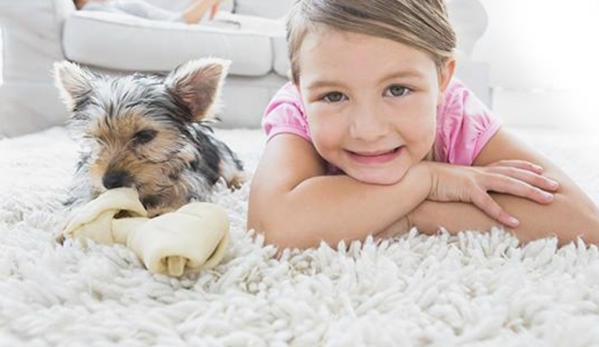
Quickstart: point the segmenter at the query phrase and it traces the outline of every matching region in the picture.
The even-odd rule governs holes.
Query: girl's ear
[[[445,91],[454,75],[456,67],[456,62],[455,58],[448,58],[446,62],[445,62],[440,70],[439,81],[439,90],[440,90],[438,103],[442,103],[444,92]]]
[[[441,70],[440,79],[440,88],[443,92],[446,89],[454,75],[456,67],[456,62],[455,58],[449,58],[444,64]]]

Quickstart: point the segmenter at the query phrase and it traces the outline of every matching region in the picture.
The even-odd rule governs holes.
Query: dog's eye
[[[147,143],[151,141],[155,138],[157,134],[156,130],[149,129],[145,129],[140,131],[135,134],[133,138],[136,144],[143,144]]]

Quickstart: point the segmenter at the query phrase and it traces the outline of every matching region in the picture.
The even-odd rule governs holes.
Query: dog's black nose
[[[105,188],[110,189],[128,186],[131,180],[129,175],[123,171],[110,171],[105,174],[102,181]]]

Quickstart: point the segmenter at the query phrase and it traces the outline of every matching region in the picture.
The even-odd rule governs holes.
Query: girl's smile
[[[401,153],[403,147],[397,147],[390,150],[377,151],[373,152],[358,152],[346,150],[350,159],[354,161],[358,164],[365,165],[369,165],[384,164],[392,161],[398,157]]]

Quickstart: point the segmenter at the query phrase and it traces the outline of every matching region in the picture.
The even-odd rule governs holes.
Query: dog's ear
[[[192,117],[191,121],[197,122],[208,119],[214,116],[220,105],[220,96],[223,83],[227,73],[231,61],[215,58],[202,58],[204,59],[193,60],[183,64],[174,69],[166,78],[165,83],[170,92],[172,93],[190,109]]]
[[[75,107],[79,101],[86,97],[93,88],[92,83],[94,76],[89,70],[82,68],[78,65],[67,61],[55,62],[53,72],[56,86],[58,87],[61,97],[67,107],[71,112]]]

